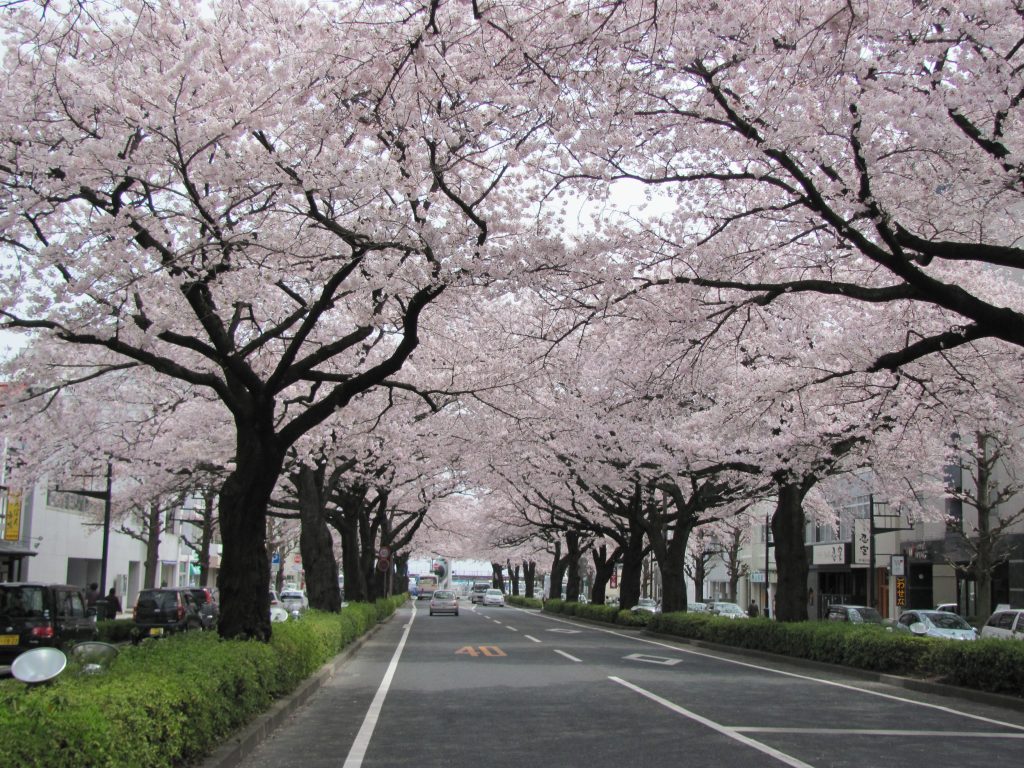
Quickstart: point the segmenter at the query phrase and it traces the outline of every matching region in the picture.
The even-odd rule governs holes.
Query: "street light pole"
[[[765,557],[764,580],[764,588],[765,592],[764,601],[764,607],[762,613],[763,616],[768,616],[769,598],[769,553],[770,527],[770,514],[766,512],[765,521],[766,519],[765,532]]]

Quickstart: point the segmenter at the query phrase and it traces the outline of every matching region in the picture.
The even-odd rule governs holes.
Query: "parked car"
[[[695,613],[706,613],[710,612],[710,607],[705,602],[689,602],[687,605],[687,611]]]
[[[470,599],[473,604],[483,603],[483,598],[486,593],[491,587],[491,583],[487,581],[478,581],[473,584],[470,591]]]
[[[0,583],[0,664],[9,664],[21,653],[41,647],[55,647],[65,650],[79,642],[96,640],[98,636],[95,610],[87,609],[84,590],[74,585],[19,582]]]
[[[131,634],[132,642],[136,644],[146,637],[158,637],[179,632],[203,629],[203,623],[198,604],[193,596],[190,588],[153,588],[140,591],[133,613],[134,626]]]
[[[867,606],[834,604],[829,606],[824,620],[846,622],[857,624],[883,624],[883,618],[876,609]]]
[[[993,613],[982,628],[981,633],[981,638],[998,638],[1024,640],[1024,609],[1000,609]]]
[[[448,613],[459,616],[459,601],[457,595],[452,590],[435,590],[430,600],[429,609],[429,615],[432,616],[443,613]]]
[[[915,635],[960,640],[978,640],[978,633],[973,627],[957,614],[938,610],[912,610],[902,613],[896,625],[896,629],[903,632],[908,632]]]
[[[210,629],[215,628],[219,619],[219,604],[212,589],[205,587],[191,587],[190,590],[197,604],[204,629]]]
[[[283,608],[290,613],[297,611],[301,612],[307,610],[309,606],[308,598],[303,590],[297,589],[286,589],[281,591],[280,596],[280,603]]]
[[[957,614],[959,613],[958,609],[958,605],[955,603],[941,603],[936,606],[935,611],[942,611]]]
[[[637,604],[631,608],[631,612],[637,613],[641,612],[658,613],[661,609],[657,602],[651,598],[640,598]]]
[[[490,588],[483,594],[483,606],[493,606],[504,607],[504,596],[501,590],[494,588]]]
[[[749,618],[745,610],[736,603],[728,602],[714,602],[710,604],[710,611],[715,614],[722,617],[732,619],[744,619]]]

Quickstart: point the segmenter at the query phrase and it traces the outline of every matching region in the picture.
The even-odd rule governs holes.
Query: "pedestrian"
[[[115,619],[118,613],[122,612],[122,606],[118,596],[114,587],[111,587],[107,596],[107,617],[110,619]]]
[[[89,585],[86,597],[86,601],[87,607],[95,607],[97,602],[101,596],[98,583],[92,581]]]
[[[748,617],[754,618],[759,615],[759,610],[757,605],[755,601],[751,598],[750,604],[747,610]]]

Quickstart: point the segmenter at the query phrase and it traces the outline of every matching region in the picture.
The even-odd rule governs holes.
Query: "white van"
[[[1002,609],[993,613],[981,630],[981,638],[1000,638],[1024,640],[1024,609]]]

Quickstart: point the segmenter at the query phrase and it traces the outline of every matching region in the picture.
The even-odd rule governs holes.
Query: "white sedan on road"
[[[501,590],[495,588],[491,588],[484,593],[483,600],[483,606],[493,606],[504,607],[504,596]]]

